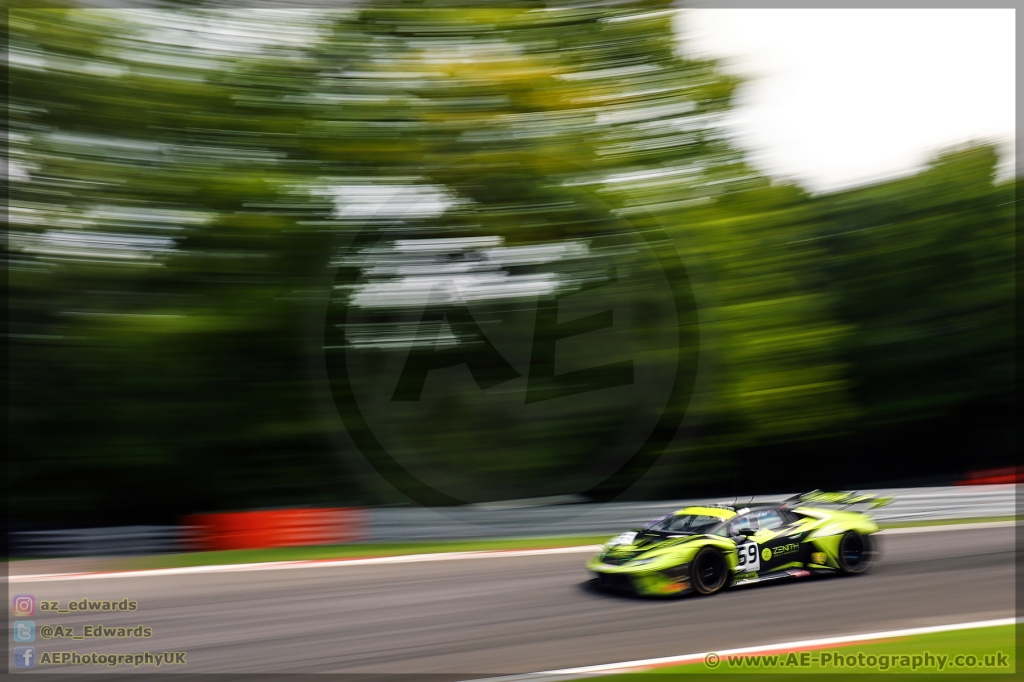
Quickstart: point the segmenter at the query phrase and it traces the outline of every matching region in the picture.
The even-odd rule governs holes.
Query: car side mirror
[[[737,530],[740,535],[746,537],[750,537],[756,534],[755,530],[747,528]]]

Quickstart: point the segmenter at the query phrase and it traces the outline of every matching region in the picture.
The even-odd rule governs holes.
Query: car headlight
[[[651,558],[638,559],[628,562],[632,566],[636,566],[648,564],[657,561],[659,557],[655,557]]]

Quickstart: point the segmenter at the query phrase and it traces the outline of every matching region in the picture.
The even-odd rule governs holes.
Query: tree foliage
[[[666,453],[636,494],[670,496],[729,486],[743,453],[844,437],[883,438],[883,430],[976,412],[1001,415],[1011,396],[1013,185],[994,182],[995,150],[983,144],[949,152],[912,177],[818,197],[754,171],[721,127],[738,83],[714,62],[688,54],[672,32],[670,3],[549,8],[540,3],[465,8],[443,3],[380,2],[342,11],[114,10],[17,9],[9,11],[11,184],[8,265],[10,285],[11,485],[18,523],[85,523],[163,520],[191,511],[312,503],[368,503],[402,500],[367,468],[338,421],[323,372],[323,319],[330,307],[334,268],[350,259],[353,240],[369,231],[379,249],[359,256],[381,291],[403,278],[387,271],[388,249],[407,239],[497,239],[488,248],[542,248],[589,254],[546,266],[512,264],[501,274],[581,290],[631,261],[611,254],[630,235],[668,234],[659,246],[682,258],[697,306],[692,349],[700,358],[693,396],[670,409],[687,414],[679,434],[659,433]],[[594,481],[578,474],[624,413],[592,392],[527,427],[460,387],[416,433],[403,451],[456,499],[507,492],[557,494]],[[364,314],[378,344],[424,306],[388,300]],[[530,318],[501,347],[527,381]],[[672,361],[651,344],[643,356],[651,376],[671,372]],[[996,415],[985,424],[986,442],[1001,444],[1007,421]],[[644,294],[635,290],[619,302],[641,311]],[[593,347],[579,346],[579,362],[597,362]],[[366,359],[362,381],[374,383],[373,364]],[[650,338],[665,330],[648,320]]]

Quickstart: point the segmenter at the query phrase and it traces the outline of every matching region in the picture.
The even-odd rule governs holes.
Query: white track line
[[[215,565],[123,571],[13,575],[8,578],[8,583],[17,583],[115,578],[172,576],[208,573],[237,572],[315,568],[343,567],[382,564],[479,559],[505,558],[556,554],[587,553],[599,550],[599,545],[586,545],[555,548],[523,550],[497,550],[433,553],[364,558],[286,561]],[[1004,527],[1012,527],[1015,521],[972,523],[888,529],[882,530],[878,533],[883,535]]]
[[[607,664],[480,679],[474,682],[543,682],[547,680],[564,680],[640,671],[673,665],[699,662],[712,653],[716,654],[722,659],[732,656],[760,653],[785,653],[834,645],[961,630],[1012,625],[1023,620],[1012,618],[999,619],[860,634],[794,641],[774,644],[639,660]]]

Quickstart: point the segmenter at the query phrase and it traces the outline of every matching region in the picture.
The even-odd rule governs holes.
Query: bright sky
[[[738,110],[731,123],[754,164],[776,176],[796,179],[814,191],[833,189],[915,171],[939,148],[975,139],[991,139],[1004,144],[1003,174],[1011,174],[1015,120],[1015,17],[1013,9],[687,9],[680,13],[676,29],[688,36],[687,47],[723,59],[727,69],[751,80],[739,91]]]

